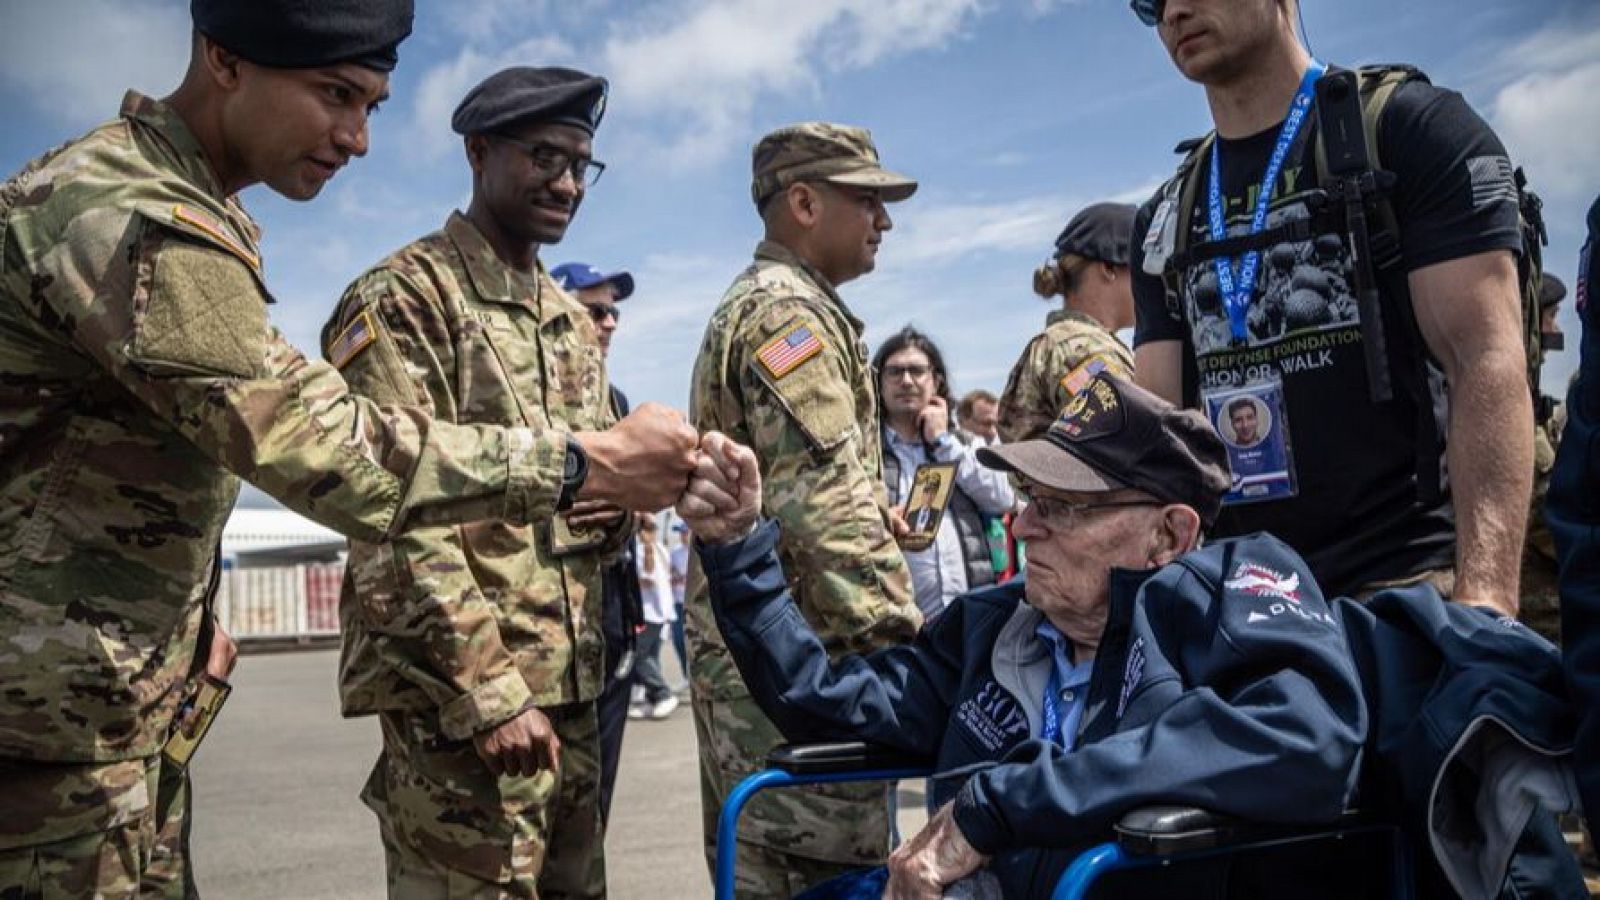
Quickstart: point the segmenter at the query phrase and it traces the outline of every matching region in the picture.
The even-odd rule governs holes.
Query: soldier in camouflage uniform
[[[1560,626],[1557,558],[1553,539],[1544,515],[1545,498],[1566,418],[1564,405],[1554,397],[1542,396],[1535,410],[1534,480],[1520,575],[1521,599],[1519,619],[1548,639],[1560,646]],[[1543,275],[1540,298],[1542,342],[1546,351],[1563,349],[1564,337],[1556,319],[1559,308],[1566,295],[1566,287],[1555,275]]]
[[[599,804],[599,736],[595,705],[603,680],[601,563],[631,535],[631,517],[613,508],[582,513],[599,524],[585,549],[562,549],[552,521],[517,527],[490,521],[457,528],[416,529],[382,545],[353,542],[341,603],[344,640],[341,687],[345,715],[379,714],[384,750],[361,796],[379,817],[393,898],[496,897],[597,898],[605,895]],[[612,418],[598,334],[586,308],[559,288],[536,255],[539,246],[560,241],[597,165],[591,162],[591,142],[604,107],[606,81],[566,69],[513,68],[494,74],[467,94],[452,119],[473,170],[473,196],[466,214],[453,213],[442,229],[397,251],[351,284],[324,330],[324,348],[353,389],[380,402],[415,405],[449,422],[602,429]],[[340,353],[344,331],[372,326],[386,352]],[[532,732],[519,752],[493,752],[494,744]]]
[[[1065,405],[1097,372],[1106,371],[1131,381],[1133,369],[1132,353],[1113,332],[1134,325],[1134,314],[1128,265],[1130,237],[1135,209],[1130,205],[1103,203],[1090,206],[1074,217],[1057,239],[1054,257],[1034,273],[1034,291],[1043,298],[1062,296],[1062,308],[1049,314],[1046,330],[1032,339],[1014,366],[1001,399],[999,429],[1002,439],[1009,443],[1041,437]]]
[[[327,0],[318,4],[197,0],[195,54],[182,87],[165,102],[129,93],[119,118],[36,160],[0,189],[0,492],[0,897],[129,897],[154,896],[193,895],[181,840],[167,844],[164,870],[150,873],[160,811],[178,807],[160,751],[204,661],[217,546],[242,476],[320,523],[365,540],[380,541],[407,527],[493,518],[519,522],[548,518],[562,489],[572,436],[560,428],[455,426],[351,396],[334,368],[306,360],[268,322],[257,230],[233,195],[256,182],[297,200],[313,198],[341,163],[366,151],[366,115],[384,93],[397,44],[411,28],[411,0]],[[621,502],[667,503],[675,491],[630,495],[637,463],[616,460],[624,435],[577,435],[591,461],[584,494]],[[692,467],[693,431],[663,422],[653,433],[671,437],[673,472]]]
[[[920,624],[904,561],[892,535],[881,471],[881,440],[874,383],[859,322],[836,293],[836,286],[871,270],[882,233],[892,226],[882,203],[908,199],[917,183],[883,169],[869,135],[864,129],[811,122],[776,130],[754,147],[752,195],[767,230],[751,266],[736,278],[711,318],[694,368],[690,417],[701,431],[715,429],[754,449],[762,469],[765,513],[783,525],[781,553],[802,610],[832,652],[854,651],[908,642]],[[762,793],[741,816],[738,853],[739,897],[785,897],[840,871],[884,859],[890,833],[888,793],[884,786],[836,786]],[[715,822],[722,804],[739,779],[757,769],[781,737],[748,694],[716,629],[703,579],[692,569],[686,615],[695,719],[701,759],[702,806],[708,861],[714,857]]]

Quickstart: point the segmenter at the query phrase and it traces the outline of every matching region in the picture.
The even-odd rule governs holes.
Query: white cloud
[[[1491,118],[1501,138],[1518,163],[1525,167],[1541,192],[1564,195],[1586,193],[1595,189],[1597,176],[1592,141],[1581,136],[1600,134],[1600,61],[1565,70],[1527,75],[1502,89],[1493,103]]]
[[[604,69],[614,81],[620,115],[653,119],[670,133],[663,155],[678,165],[710,162],[748,138],[745,132],[750,116],[762,98],[816,88],[822,75],[864,68],[896,55],[939,46],[956,36],[965,22],[981,11],[979,0],[817,0],[799,5],[786,0],[710,0],[663,4],[633,22],[619,27],[603,46]]]
[[[0,27],[0,82],[21,91],[36,108],[62,123],[86,126],[114,116],[123,92],[131,87],[159,97],[176,87],[188,63],[191,26],[186,4],[164,0],[76,0],[72,2],[37,2],[9,0],[3,4],[4,27]]]
[[[452,113],[468,91],[481,80],[502,69],[513,66],[543,66],[570,63],[574,54],[570,45],[555,36],[539,36],[500,50],[486,52],[472,45],[464,46],[452,60],[433,66],[423,76],[418,87],[410,125],[406,130],[406,144],[415,154],[428,161],[436,160],[460,142],[449,126]]]

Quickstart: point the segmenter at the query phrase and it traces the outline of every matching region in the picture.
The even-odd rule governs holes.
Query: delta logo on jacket
[[[1261,608],[1249,612],[1246,623],[1251,624],[1269,621],[1283,615],[1294,615],[1306,620],[1333,626],[1335,622],[1329,613],[1305,609],[1300,594],[1300,574],[1292,571],[1286,575],[1258,563],[1246,561],[1239,564],[1231,577],[1224,582],[1225,589],[1262,600]]]

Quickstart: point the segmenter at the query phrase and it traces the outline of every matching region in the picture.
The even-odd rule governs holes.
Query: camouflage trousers
[[[197,896],[189,863],[190,794],[187,771],[165,763],[158,757],[107,764],[56,766],[0,764],[0,792],[4,793],[5,823],[0,826],[0,897],[4,900],[52,900],[56,898],[145,898],[149,900],[187,900]]]
[[[745,808],[739,822],[736,871],[736,896],[741,900],[787,898],[825,880],[862,867],[883,864],[890,847],[890,784],[858,784],[854,785],[820,785],[760,792]],[[749,696],[729,699],[694,698],[693,706],[700,760],[702,825],[708,866],[715,870],[716,825],[723,803],[741,779],[764,767],[765,756],[784,739]]]
[[[400,900],[479,898],[604,898],[605,878],[599,811],[599,735],[594,702],[543,708],[561,742],[560,770],[527,777],[493,776],[470,742],[444,738],[435,713],[390,712],[379,714],[384,748],[361,796],[378,816],[385,853],[390,897]]]

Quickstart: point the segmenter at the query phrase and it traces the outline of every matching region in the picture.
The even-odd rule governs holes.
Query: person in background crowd
[[[983,389],[975,389],[962,396],[957,406],[957,423],[956,436],[965,443],[976,446],[995,446],[1000,440],[998,431],[999,411],[999,399],[992,393]]]
[[[604,685],[596,705],[600,733],[601,785],[600,807],[603,829],[609,821],[609,815],[620,764],[622,742],[629,711],[637,632],[644,624],[639,576],[635,554],[635,543],[630,541],[602,572],[602,632],[605,644]],[[617,304],[629,298],[636,288],[633,276],[625,270],[608,274],[585,262],[566,262],[551,269],[551,276],[586,308],[594,324],[603,358],[609,359],[613,339],[620,323],[621,312]],[[609,395],[614,416],[626,417],[631,407],[626,395],[612,382]]]
[[[659,527],[654,516],[640,517],[636,554],[644,615],[644,626],[639,633],[633,677],[635,699],[628,711],[628,718],[666,719],[679,706],[678,699],[661,674],[660,653],[664,633],[675,617],[668,552],[660,540]]]
[[[950,417],[951,392],[943,356],[930,338],[908,325],[881,345],[873,357],[873,369],[879,373],[879,399],[883,424],[884,478],[891,504],[905,506],[918,468],[931,463],[955,464],[955,483],[932,547],[904,553],[911,572],[915,600],[926,621],[936,618],[951,600],[972,589],[994,583],[995,574],[984,516],[1003,516],[1016,506],[1016,497],[1006,474],[978,465],[975,448],[958,440],[952,432]]]
[[[670,630],[673,646],[682,670],[687,678],[688,666],[683,621],[692,535],[684,521],[676,520],[671,528],[677,539],[669,552],[669,564],[671,573],[674,602],[674,616]]]
[[[1132,326],[1134,320],[1128,257],[1135,208],[1127,204],[1101,203],[1087,207],[1070,220],[1056,240],[1053,257],[1034,273],[1034,291],[1044,299],[1060,296],[1062,306],[1048,315],[1046,329],[1029,343],[1014,366],[1000,401],[998,431],[1007,442],[1035,438],[1046,430],[1073,396],[1096,374],[1102,371],[1130,379],[1134,357],[1114,332]]]

